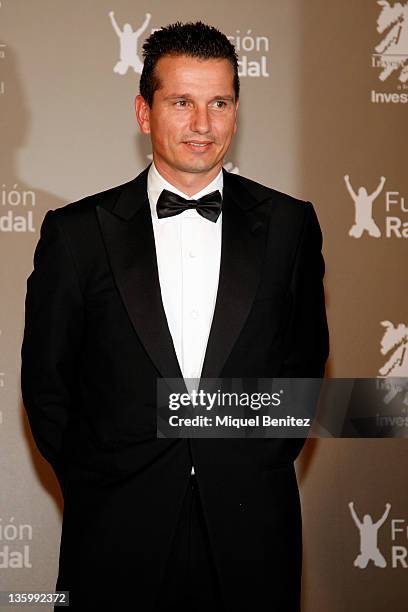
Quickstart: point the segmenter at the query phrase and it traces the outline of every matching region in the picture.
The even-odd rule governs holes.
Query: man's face
[[[151,109],[140,95],[136,99],[136,112],[142,133],[150,134],[155,162],[170,175],[175,172],[198,173],[208,173],[214,168],[221,169],[224,157],[237,128],[236,124],[238,103],[235,99],[233,84],[233,69],[228,59],[215,59],[203,60],[186,56],[164,56],[157,62],[156,71],[161,87],[155,91]]]

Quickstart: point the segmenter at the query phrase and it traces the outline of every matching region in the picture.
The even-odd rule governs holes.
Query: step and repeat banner
[[[42,221],[46,211],[134,178],[151,160],[150,141],[139,134],[133,107],[142,68],[141,45],[152,30],[176,21],[202,20],[224,32],[235,45],[240,59],[241,97],[237,135],[225,161],[225,168],[314,204],[323,231],[326,268],[325,285],[331,349],[327,377],[408,377],[408,310],[406,265],[408,250],[408,178],[405,149],[408,124],[408,2],[391,0],[348,2],[337,0],[229,0],[200,3],[118,0],[0,0],[0,590],[55,590],[63,500],[54,474],[33,443],[20,394],[20,353],[23,331],[25,290]],[[358,612],[406,611],[408,604],[408,492],[407,481],[408,445],[406,429],[393,439],[309,439],[296,463],[303,513],[303,611]]]

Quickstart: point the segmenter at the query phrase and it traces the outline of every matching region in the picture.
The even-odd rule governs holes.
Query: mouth
[[[199,151],[207,151],[210,147],[212,143],[211,141],[184,141],[183,144],[187,146],[190,150]]]

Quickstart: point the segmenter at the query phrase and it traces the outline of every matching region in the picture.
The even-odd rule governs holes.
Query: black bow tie
[[[213,222],[216,222],[221,212],[222,197],[219,190],[214,191],[196,200],[188,200],[168,190],[164,189],[159,196],[156,207],[158,218],[170,217],[181,213],[187,209],[195,209],[202,216]]]

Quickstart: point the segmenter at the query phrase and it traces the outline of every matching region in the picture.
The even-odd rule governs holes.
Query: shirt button
[[[192,258],[196,257],[196,253],[194,251],[190,250],[189,253],[189,257]]]
[[[194,319],[197,319],[198,317],[198,312],[195,310],[194,309],[191,313],[191,317]]]

